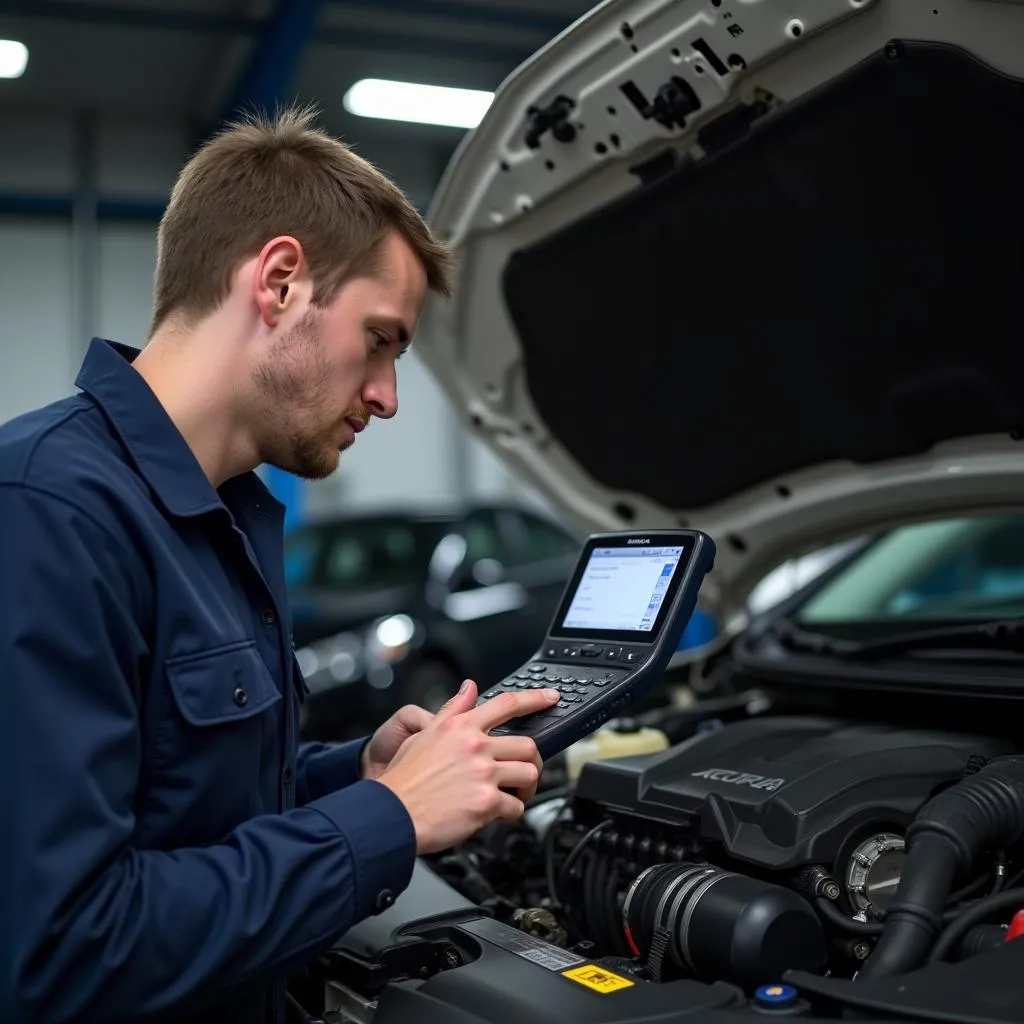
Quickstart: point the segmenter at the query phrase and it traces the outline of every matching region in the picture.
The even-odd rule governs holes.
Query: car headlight
[[[408,615],[398,614],[380,620],[370,629],[367,639],[367,652],[370,657],[384,664],[393,664],[404,659],[408,654],[416,635],[416,625]]]

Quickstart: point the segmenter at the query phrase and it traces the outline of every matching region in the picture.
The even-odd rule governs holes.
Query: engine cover
[[[983,736],[856,723],[820,716],[758,718],[702,733],[664,752],[585,764],[577,784],[576,799],[585,816],[586,809],[684,830],[687,841],[719,844],[731,858],[769,869],[797,868],[812,863],[833,864],[845,841],[860,830],[889,827],[902,833],[922,804],[938,789],[961,778],[974,757],[988,758],[1011,751],[1007,745]]]

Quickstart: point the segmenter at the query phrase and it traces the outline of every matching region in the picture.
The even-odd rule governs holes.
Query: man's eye
[[[374,350],[379,351],[388,347],[390,343],[390,338],[385,334],[378,331],[373,331],[374,343]]]

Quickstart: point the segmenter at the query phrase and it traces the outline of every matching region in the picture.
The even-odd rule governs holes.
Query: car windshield
[[[909,525],[887,533],[857,555],[805,602],[795,617],[801,627],[810,628],[876,623],[889,627],[905,622],[917,629],[921,623],[969,623],[984,620],[1024,616],[1024,516],[1004,515],[953,518]]]
[[[425,579],[432,553],[444,530],[443,524],[427,520],[373,520],[339,524],[322,524],[303,527],[290,534],[285,541],[286,584],[290,590],[310,588],[350,589],[407,585]]]

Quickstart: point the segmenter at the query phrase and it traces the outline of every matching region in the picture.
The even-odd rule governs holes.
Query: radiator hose
[[[936,936],[943,926],[943,911],[957,875],[968,871],[978,856],[987,849],[1011,845],[1024,835],[1024,757],[1008,757],[989,762],[984,768],[931,799],[921,810],[907,831],[907,856],[896,895],[886,914],[885,927],[877,945],[860,970],[859,977],[895,976],[914,970],[925,962]]]

